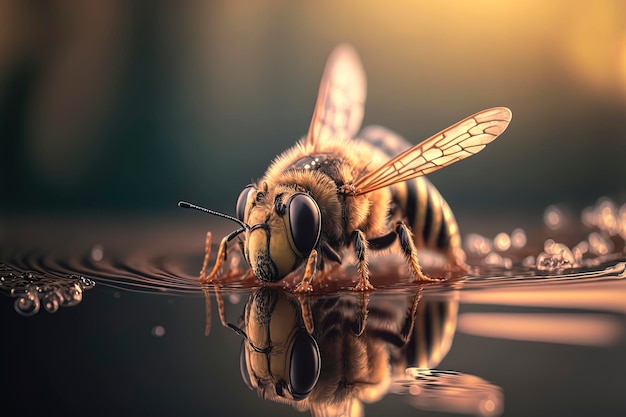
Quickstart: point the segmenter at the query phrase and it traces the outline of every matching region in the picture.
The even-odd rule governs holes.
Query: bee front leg
[[[205,245],[205,254],[202,267],[200,274],[199,281],[203,283],[206,279],[206,271],[208,266],[208,262],[210,257],[211,249],[211,240],[212,236],[210,231],[208,231],[206,236]]]
[[[374,290],[374,286],[370,283],[369,279],[368,256],[368,242],[363,231],[359,230],[355,230],[353,233],[353,242],[355,253],[357,257],[357,270],[359,277],[359,281],[353,290],[360,291],[369,291]]]
[[[207,245],[205,251],[205,257],[199,279],[198,281],[203,284],[213,282],[223,265],[227,258],[227,237],[223,238],[219,246],[216,259],[215,264],[210,273],[211,274],[206,275],[206,269],[208,264],[208,260],[210,255],[210,237],[208,233],[207,238]]]
[[[203,291],[205,299],[205,336],[209,336],[211,330],[212,318],[211,295],[208,287],[204,287]],[[223,327],[228,327],[225,316],[225,307],[223,299],[218,285],[213,286],[217,305],[219,318],[221,323]]]
[[[301,281],[295,289],[294,291],[297,293],[301,293],[310,292],[313,290],[311,283],[314,277],[317,270],[317,252],[314,248],[310,254],[308,258],[303,277]]]
[[[205,245],[205,256],[200,276],[198,281],[202,284],[213,282],[217,276],[228,257],[228,243],[244,231],[245,229],[241,228],[231,233],[222,239],[219,246],[216,259],[215,264],[210,274],[206,276],[206,271],[211,249],[211,235],[208,231]]]
[[[303,321],[308,333],[312,335],[314,330],[314,325],[313,318],[311,310],[309,303],[308,296],[304,293],[298,293],[297,296],[301,309]]]

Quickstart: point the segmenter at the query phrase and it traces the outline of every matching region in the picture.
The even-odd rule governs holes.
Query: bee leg
[[[206,250],[205,255],[205,259],[199,280],[199,282],[203,284],[213,282],[220,271],[223,265],[227,258],[227,237],[222,239],[222,240],[218,249],[216,260],[213,268],[210,273],[211,274],[206,275],[206,270],[205,266],[208,262],[208,258],[210,254],[210,247]]]
[[[210,231],[208,231],[206,236],[205,245],[205,254],[202,267],[200,274],[199,281],[203,283],[206,278],[206,271],[208,266],[208,262],[210,257],[211,249],[211,238],[212,236]]]
[[[222,326],[227,327],[228,327],[225,316],[225,305],[218,285],[214,286],[216,300],[218,309],[218,313]]]
[[[297,296],[301,308],[302,316],[303,320],[308,333],[312,335],[314,330],[314,327],[312,315],[307,295],[303,293],[299,293]]]
[[[398,222],[396,225],[396,231],[402,252],[406,260],[410,267],[411,272],[414,277],[415,281],[422,282],[426,282],[439,281],[425,275],[422,271],[417,254],[417,250],[415,246],[411,230],[404,222]]]
[[[362,335],[365,330],[368,317],[369,294],[365,292],[362,292],[358,295],[360,296],[358,306],[359,304],[359,311],[357,315],[356,328],[352,330],[357,337]]]
[[[301,293],[310,292],[313,290],[311,283],[314,277],[317,270],[317,252],[314,248],[310,254],[308,258],[303,277],[301,281],[295,289],[294,291],[297,293]]]
[[[204,289],[203,287],[203,292],[205,299],[205,327],[204,334],[205,336],[209,336],[211,328],[212,317],[211,298],[210,293],[207,287],[205,287]]]
[[[210,231],[207,236],[205,251],[205,257],[202,270],[198,281],[202,284],[213,282],[220,271],[228,256],[228,243],[244,231],[244,228],[240,228],[223,238],[219,246],[216,259],[215,264],[210,274],[206,276],[206,268],[208,264],[208,260],[210,255],[211,243]]]
[[[212,318],[211,295],[208,287],[203,287],[203,292],[205,299],[205,336],[209,336],[211,329]],[[219,290],[219,286],[214,286],[215,294],[216,299],[218,308],[218,313],[220,320],[221,324],[225,327],[227,327],[225,316],[225,306]]]
[[[402,338],[403,343],[406,344],[409,340],[414,328],[419,302],[422,297],[422,288],[420,287],[417,292],[413,297],[411,308],[408,312],[407,318],[403,327],[400,334]]]
[[[353,240],[354,248],[357,258],[357,271],[359,275],[359,283],[355,286],[354,290],[359,291],[370,291],[375,289],[369,280],[368,255],[368,243],[364,233],[360,230],[355,230],[353,233]]]

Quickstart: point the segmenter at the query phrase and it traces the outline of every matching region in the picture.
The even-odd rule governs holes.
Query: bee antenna
[[[246,333],[242,329],[231,323],[227,323],[227,327],[228,327],[240,336],[242,336],[254,351],[258,353],[267,353],[271,351],[271,346],[266,348],[259,348],[254,345],[249,339]]]
[[[248,339],[247,335],[242,329],[231,323],[228,323],[227,326],[236,333],[241,336],[247,341]]]
[[[185,201],[179,201],[177,206],[184,208],[188,208],[197,210],[201,211],[220,217],[231,220],[237,223],[241,226],[246,229],[251,229],[247,224],[240,220],[235,217],[219,212],[202,207]]]

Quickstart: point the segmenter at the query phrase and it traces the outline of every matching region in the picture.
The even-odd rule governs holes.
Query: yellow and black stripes
[[[413,233],[415,243],[418,248],[423,247],[446,253],[450,253],[460,245],[460,237],[457,223],[449,206],[435,187],[425,177],[420,177],[401,183],[395,184],[392,188],[392,193],[395,212],[392,213],[392,217],[401,217],[411,229]]]

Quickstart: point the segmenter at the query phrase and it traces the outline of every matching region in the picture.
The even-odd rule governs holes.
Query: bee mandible
[[[341,264],[345,251],[352,250],[356,258],[358,278],[355,290],[366,291],[374,289],[369,279],[368,260],[370,250],[394,249],[402,254],[415,281],[433,281],[421,270],[417,248],[429,248],[444,254],[450,267],[460,270],[466,270],[458,226],[450,208],[438,191],[424,176],[475,154],[483,149],[506,129],[512,117],[511,111],[503,106],[481,111],[458,122],[414,146],[385,128],[370,125],[359,132],[363,118],[366,92],[365,75],[357,54],[351,46],[342,44],[332,52],[326,64],[308,133],[292,147],[276,157],[260,180],[245,187],[237,199],[236,218],[181,201],[178,206],[197,209],[236,221],[241,227],[222,239],[213,270],[207,275],[206,268],[210,252],[210,234],[207,235],[207,245],[204,264],[199,281],[207,283],[217,280],[234,242],[238,244],[252,273],[262,281],[277,282],[294,272],[304,270],[296,292],[312,291],[312,281],[318,271],[325,271],[330,264]]]

